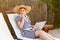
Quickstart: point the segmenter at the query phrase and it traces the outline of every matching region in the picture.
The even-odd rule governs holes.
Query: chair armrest
[[[43,31],[47,32],[54,27],[52,26],[54,25],[45,25],[42,30],[45,30]]]

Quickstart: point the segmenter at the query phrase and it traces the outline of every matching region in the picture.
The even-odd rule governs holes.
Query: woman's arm
[[[19,21],[18,20],[17,24],[20,29],[22,29],[24,24],[24,19],[23,17],[21,22]]]
[[[38,28],[36,26],[32,25],[32,27],[34,30],[38,30]]]

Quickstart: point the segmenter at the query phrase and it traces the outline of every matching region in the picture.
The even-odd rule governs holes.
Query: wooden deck
[[[57,38],[60,38],[60,28],[58,29],[54,29],[49,31],[48,33]]]

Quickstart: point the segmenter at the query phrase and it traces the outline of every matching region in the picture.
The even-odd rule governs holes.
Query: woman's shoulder
[[[29,17],[27,14],[26,17]]]
[[[20,18],[22,16],[18,15],[14,18]]]
[[[27,15],[26,14],[27,18],[31,18]]]

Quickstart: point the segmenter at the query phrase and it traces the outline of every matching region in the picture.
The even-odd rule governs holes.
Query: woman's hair
[[[26,8],[22,7],[20,9],[19,7],[19,11],[21,9],[25,9],[26,11]]]

